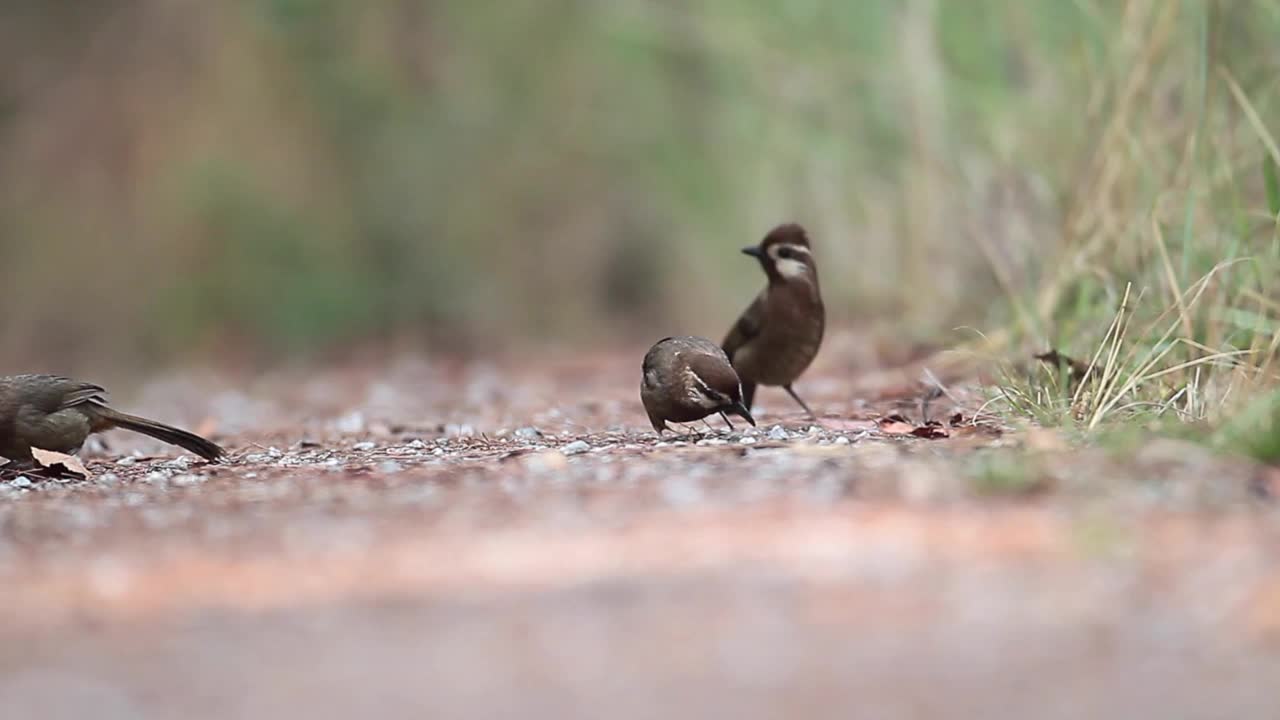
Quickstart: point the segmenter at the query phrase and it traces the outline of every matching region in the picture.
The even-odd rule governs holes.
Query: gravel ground
[[[637,399],[641,350],[474,365],[441,360],[258,378],[251,383],[210,375],[157,378],[119,405],[208,431],[233,450],[233,463],[212,467],[127,436],[110,436],[107,450],[87,451],[88,479],[12,478],[0,486],[0,717],[80,718],[619,717],[868,717],[883,718],[1272,717],[1280,664],[1280,528],[1267,496],[1274,472],[1171,441],[1153,441],[1127,455],[1071,446],[1056,435],[972,419],[982,399],[960,381],[927,409],[943,421],[923,437],[915,366],[879,372],[850,336],[837,335],[800,389],[824,417],[815,425],[796,413],[783,393],[763,390],[758,428],[699,429],[659,443],[648,428]]]

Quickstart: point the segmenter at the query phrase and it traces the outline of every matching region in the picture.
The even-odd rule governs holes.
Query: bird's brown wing
[[[762,292],[743,313],[731,329],[723,342],[722,347],[731,362],[737,350],[761,333],[765,312],[764,293]]]
[[[105,390],[97,385],[57,375],[29,374],[13,376],[4,379],[10,393],[16,393],[23,404],[29,405],[44,412],[51,413],[90,401],[103,401]]]
[[[91,401],[105,403],[105,389],[100,386],[88,383],[76,381],[71,381],[72,385],[68,389],[61,403],[61,410]]]

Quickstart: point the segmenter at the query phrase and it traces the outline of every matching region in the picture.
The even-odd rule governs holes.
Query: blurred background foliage
[[[1230,76],[1274,129],[1280,3],[1273,0],[710,0],[506,0],[500,4],[439,0],[100,0],[91,4],[9,0],[0,27],[0,271],[10,310],[3,315],[6,363],[61,370],[112,362],[133,367],[245,357],[264,363],[362,347],[452,349],[690,332],[718,337],[763,281],[758,269],[735,252],[784,219],[808,225],[818,245],[825,293],[837,323],[889,323],[906,338],[955,338],[956,326],[1013,327],[1040,345],[1102,334],[1123,283],[1163,268],[1145,241],[1157,203],[1166,210],[1174,269],[1184,282],[1223,253],[1222,243],[1272,243],[1261,169],[1267,145],[1222,79]]]

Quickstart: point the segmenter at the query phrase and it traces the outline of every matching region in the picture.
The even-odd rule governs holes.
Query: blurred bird
[[[89,435],[113,428],[130,430],[183,448],[211,462],[219,461],[225,454],[223,448],[198,435],[154,421],[116,411],[105,404],[103,387],[54,375],[28,374],[0,378],[0,455],[23,466],[32,462],[32,447],[71,455],[79,450]]]
[[[643,373],[641,399],[653,427],[660,437],[668,428],[666,422],[692,422],[717,413],[732,427],[725,412],[741,416],[754,426],[755,422],[749,411],[742,403],[741,386],[737,375],[725,354],[714,342],[703,338],[682,336],[661,339],[646,354],[642,365]]]
[[[758,259],[768,279],[768,284],[736,322],[721,345],[741,379],[744,404],[748,410],[752,407],[757,385],[781,386],[815,421],[817,417],[792,387],[793,382],[808,368],[818,351],[824,334],[825,312],[820,293],[817,272],[806,231],[798,224],[783,224],[770,231],[759,245],[743,248],[742,252]]]

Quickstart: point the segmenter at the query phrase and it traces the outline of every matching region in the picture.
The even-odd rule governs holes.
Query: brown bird
[[[106,405],[103,387],[59,376],[34,374],[0,377],[0,455],[20,465],[32,463],[32,447],[71,455],[79,450],[89,435],[113,428],[120,428],[140,433],[183,448],[211,462],[219,461],[226,453],[222,447],[198,435],[151,420],[122,413]]]
[[[641,399],[655,432],[660,436],[668,429],[666,422],[691,422],[718,413],[729,423],[726,413],[739,415],[754,426],[755,422],[749,411],[742,403],[741,387],[738,376],[721,348],[708,339],[687,336],[665,338],[656,343],[644,356]]]
[[[809,366],[818,352],[824,334],[825,312],[820,293],[817,271],[806,231],[796,223],[779,225],[769,232],[759,245],[743,248],[742,252],[758,259],[768,279],[768,284],[739,318],[722,343],[722,347],[741,379],[745,407],[751,409],[757,385],[782,386],[813,420],[815,415],[794,390],[792,384]]]

